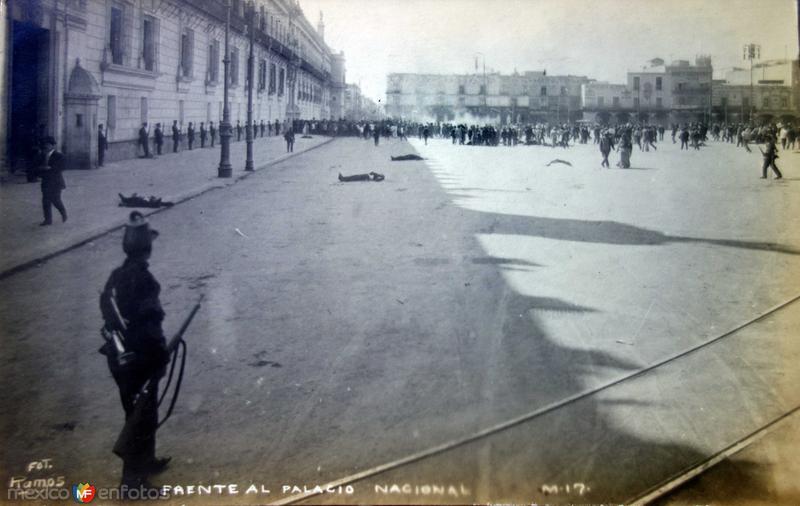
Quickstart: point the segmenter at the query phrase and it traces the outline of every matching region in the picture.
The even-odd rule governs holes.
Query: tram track
[[[668,356],[643,368],[609,382],[587,389],[546,405],[537,409],[472,433],[382,464],[336,479],[309,491],[291,495],[271,503],[276,505],[295,504],[322,494],[319,490],[333,489],[346,486],[423,460],[500,433],[527,422],[645,375],[685,357],[709,347],[787,308],[800,301],[800,293],[725,331],[700,343]],[[694,463],[655,485],[632,497],[625,504],[645,505],[661,497],[730,456],[745,448],[777,428],[784,420],[800,412],[800,405],[785,412],[718,452],[699,462]]]

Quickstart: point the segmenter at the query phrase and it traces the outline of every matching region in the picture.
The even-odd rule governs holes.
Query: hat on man
[[[158,231],[151,229],[145,217],[138,211],[134,211],[130,213],[128,222],[125,226],[125,231],[123,239],[123,251],[128,255],[150,254],[152,246],[152,241],[159,235]]]

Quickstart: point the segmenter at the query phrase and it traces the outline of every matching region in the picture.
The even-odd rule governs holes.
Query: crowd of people
[[[782,175],[775,164],[779,145],[782,150],[800,149],[800,131],[792,124],[773,123],[765,124],[715,122],[710,124],[702,122],[674,123],[666,127],[662,125],[628,123],[614,126],[609,126],[583,121],[572,124],[555,124],[545,123],[500,125],[496,124],[426,123],[385,120],[380,122],[346,123],[340,134],[361,136],[365,139],[372,138],[377,146],[381,137],[392,137],[404,139],[410,136],[420,138],[426,143],[431,138],[449,139],[453,145],[480,146],[502,146],[535,145],[566,148],[573,144],[596,144],[602,156],[601,167],[610,167],[608,157],[613,150],[619,153],[618,168],[630,168],[632,154],[635,147],[644,152],[658,149],[657,143],[663,142],[668,131],[673,144],[680,144],[680,150],[699,150],[711,140],[735,144],[750,152],[750,143],[765,144],[762,177],[766,178],[767,170],[770,166],[778,179]]]

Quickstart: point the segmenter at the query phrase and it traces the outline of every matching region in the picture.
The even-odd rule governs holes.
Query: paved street
[[[201,292],[207,298],[188,336],[189,366],[175,414],[159,432],[159,453],[175,456],[171,468],[159,477],[158,484],[264,484],[271,494],[195,496],[175,504],[261,503],[296,494],[292,487],[314,487],[423,452],[421,458],[353,483],[355,494],[315,496],[310,502],[441,503],[556,501],[617,502],[633,498],[798,405],[800,311],[795,303],[710,345],[615,386],[582,396],[727,332],[797,295],[800,278],[800,234],[792,219],[800,213],[800,154],[781,153],[784,181],[760,180],[760,155],[715,142],[700,152],[682,152],[667,139],[656,152],[633,152],[633,170],[601,169],[596,147],[459,147],[442,140],[373,143],[346,137],[277,164],[220,191],[209,192],[150,217],[152,225],[161,232],[150,264],[161,285],[168,333],[174,331]],[[0,404],[14,407],[2,419],[2,480],[25,475],[28,462],[49,457],[68,483],[89,480],[98,487],[117,484],[121,463],[109,450],[123,420],[116,389],[100,354],[98,293],[110,271],[123,260],[118,231],[0,281],[0,326],[8,337],[0,354],[2,383],[18,387],[0,392]],[[382,183],[338,183],[336,174],[385,173]],[[432,494],[413,487],[434,484],[455,487],[457,494]],[[389,162],[389,156],[416,152],[425,161]],[[409,490],[392,493],[391,484],[412,484]]]

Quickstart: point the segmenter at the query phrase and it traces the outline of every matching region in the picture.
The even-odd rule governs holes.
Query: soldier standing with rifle
[[[165,314],[159,300],[160,285],[148,270],[148,262],[151,252],[153,239],[158,236],[157,231],[151,229],[141,212],[133,211],[125,227],[123,249],[127,256],[123,264],[112,272],[100,297],[100,307],[105,324],[102,332],[108,340],[100,352],[106,355],[111,373],[118,386],[127,422],[133,417],[135,404],[143,402],[138,418],[132,428],[132,435],[130,443],[124,452],[116,452],[123,460],[123,468],[121,486],[127,486],[128,490],[122,489],[123,494],[132,488],[149,487],[147,477],[165,470],[170,458],[157,459],[155,455],[156,444],[155,433],[158,426],[158,410],[157,405],[158,381],[165,373],[170,356],[161,325]],[[112,332],[121,333],[124,338],[123,350],[107,337]],[[145,383],[155,381],[147,391],[143,390]]]

